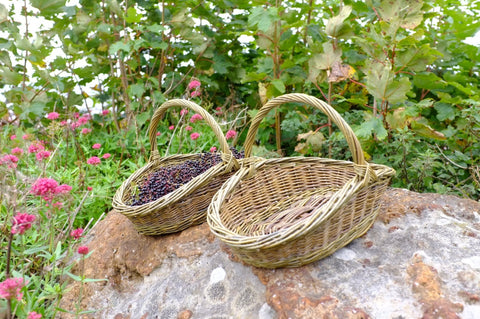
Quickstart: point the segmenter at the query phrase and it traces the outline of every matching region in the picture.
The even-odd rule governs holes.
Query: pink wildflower
[[[94,189],[92,187],[88,186],[87,189],[88,191],[92,191]]]
[[[234,130],[230,130],[226,133],[225,137],[227,140],[230,139],[234,138],[237,134],[238,133]]]
[[[83,235],[84,229],[82,228],[78,228],[76,229],[71,231],[70,236],[74,238],[76,240],[77,240]]]
[[[101,144],[97,143],[93,145],[92,148],[95,149],[100,149],[101,148]]]
[[[197,80],[192,80],[188,85],[188,90],[191,90],[196,88],[200,86],[201,86],[201,82]]]
[[[29,137],[28,134],[24,134],[22,137],[23,140],[29,139],[27,138]]]
[[[194,123],[199,120],[202,120],[203,118],[200,114],[196,113],[198,114],[194,114],[190,119],[190,122],[193,123]]]
[[[217,107],[215,110],[215,114],[218,116],[223,114],[223,112],[221,108],[222,107]]]
[[[78,119],[80,116],[78,112],[76,112],[73,114],[74,118]]]
[[[217,151],[217,148],[214,146],[210,148],[210,152],[212,152],[212,153]]]
[[[109,153],[105,153],[102,157],[103,159],[107,159],[111,157],[111,154]]]
[[[180,111],[180,115],[184,116],[184,115],[188,114],[188,109],[183,109]]]
[[[51,154],[51,152],[44,150],[43,150],[36,153],[36,157],[38,161],[42,161],[44,159],[48,158]]]
[[[6,280],[0,283],[0,298],[8,299],[12,299],[14,298],[20,301],[22,299],[23,295],[21,291],[25,284],[23,280],[23,278],[7,278]]]
[[[16,154],[21,155],[25,152],[24,151],[22,148],[16,147],[11,150],[11,154]]]
[[[190,137],[192,140],[195,140],[199,138],[200,134],[196,132],[195,132],[191,134]]]
[[[105,116],[109,114],[111,112],[107,109],[102,111],[102,115]]]
[[[11,233],[13,234],[17,234],[22,235],[27,230],[31,228],[33,222],[36,218],[36,216],[25,213],[18,213],[13,217]]]
[[[201,94],[202,93],[198,90],[194,91],[191,92],[191,96],[192,98],[195,97],[199,97]]]
[[[27,318],[28,319],[41,319],[42,317],[42,315],[34,311],[30,312],[29,311]]]
[[[68,123],[68,122],[64,120],[60,122],[61,127],[62,126],[66,126]]]
[[[37,153],[39,151],[43,151],[45,149],[42,143],[40,142],[36,142],[29,145],[28,150],[29,153]]]
[[[97,156],[94,156],[90,157],[87,161],[88,164],[96,166],[94,165],[96,165],[100,164],[101,160]]]
[[[174,125],[170,125],[172,126],[169,126],[169,130],[174,130]]]
[[[10,138],[11,140],[15,140],[16,139],[16,135],[11,135]]]
[[[47,114],[47,119],[52,120],[54,120],[58,118],[59,117],[59,113],[55,112],[52,112]]]
[[[80,133],[85,135],[91,132],[93,130],[89,128],[84,128],[80,131],[82,132]]]
[[[156,136],[160,136],[161,134],[161,132],[157,132],[156,135]]]
[[[16,168],[17,166],[18,159],[15,155],[7,154],[0,158],[0,165],[5,164],[6,164],[8,168]]]
[[[88,254],[89,250],[90,249],[86,246],[82,246],[78,247],[78,253],[84,255]]]
[[[66,184],[58,185],[58,182],[56,180],[48,178],[39,178],[32,186],[30,193],[38,196],[42,196],[44,200],[48,201],[52,200],[54,196],[67,193],[71,191],[72,187]]]
[[[77,123],[80,125],[80,126],[86,124],[91,119],[90,115],[86,114],[82,116],[78,119]]]
[[[193,128],[190,126],[186,126],[185,129],[187,131],[191,131]]]

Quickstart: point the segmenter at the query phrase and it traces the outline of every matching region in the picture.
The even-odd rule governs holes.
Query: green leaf
[[[151,118],[151,114],[150,116],[149,112],[145,112],[140,114],[136,116],[137,123],[139,126],[143,126],[146,122],[148,120]]]
[[[439,121],[452,120],[454,120],[456,116],[456,108],[454,107],[450,104],[440,102],[436,102],[438,103],[435,103],[434,108],[437,112],[436,116]]]
[[[161,34],[162,34],[165,29],[163,26],[156,23],[151,25],[150,25],[146,27],[147,30],[154,33]]]
[[[8,11],[6,7],[2,4],[0,4],[0,24],[8,20]]]
[[[133,7],[129,7],[126,14],[125,21],[128,23],[137,23],[141,21],[142,15],[143,14],[138,14],[135,8]]]
[[[109,50],[109,54],[114,55],[119,51],[123,51],[127,53],[130,52],[131,48],[131,46],[130,42],[125,43],[122,41],[117,41],[110,46]]]
[[[443,89],[447,86],[446,82],[442,79],[434,74],[434,73],[429,72],[427,73],[422,73],[416,74],[413,78],[413,83],[415,87],[426,89],[428,90]]]
[[[38,246],[27,249],[23,251],[23,254],[28,255],[35,254],[39,252],[44,252],[48,250],[48,245],[44,245],[46,246]]]
[[[275,22],[279,20],[278,13],[278,9],[275,7],[270,7],[266,9],[262,6],[260,7],[255,7],[251,10],[251,14],[248,17],[248,26],[253,27],[257,26],[258,30],[265,32],[267,32],[273,24]]]
[[[383,19],[393,25],[398,25],[404,28],[409,29],[413,29],[421,23],[423,19],[423,13],[422,11],[423,1],[419,0],[382,0],[380,6],[378,7],[378,11]]]
[[[23,78],[22,74],[18,73],[19,72],[10,71],[9,68],[5,67],[0,67],[0,80],[6,84],[14,85],[15,86],[19,85]]]
[[[285,93],[285,85],[282,80],[278,79],[276,79],[271,82],[271,83],[276,90],[281,94]]]
[[[213,58],[213,68],[215,71],[216,72],[220,74],[225,74],[228,72],[228,68],[234,65],[229,61],[226,59],[224,55],[216,54]]]
[[[355,133],[357,137],[364,139],[370,139],[372,136],[372,134],[376,134],[377,138],[381,140],[385,139],[388,135],[387,131],[384,127],[382,122],[380,118],[375,117],[371,117],[370,119],[363,123],[355,129]]]
[[[376,98],[382,101],[387,101],[393,104],[402,102],[407,99],[406,95],[410,90],[411,85],[409,79],[405,77],[403,77],[398,80],[394,80],[395,75],[388,64],[376,63],[372,63],[367,71],[366,82],[366,87],[370,94],[371,94]]]
[[[348,5],[341,7],[339,14],[329,19],[326,25],[326,34],[332,37],[337,38],[344,34],[345,29],[346,25],[345,26],[344,22],[352,12],[352,7]]]
[[[429,44],[425,44],[417,48],[412,46],[404,51],[397,51],[397,60],[396,67],[403,69],[409,69],[413,71],[424,71],[427,65],[432,64],[441,54],[437,51],[432,49]]]
[[[133,84],[128,87],[128,92],[131,97],[135,97],[139,98],[144,94],[145,90],[144,84],[142,83],[135,83],[137,84]]]
[[[30,0],[31,5],[36,8],[40,11],[42,15],[51,15],[56,14],[62,12],[62,8],[65,6],[66,0]]]

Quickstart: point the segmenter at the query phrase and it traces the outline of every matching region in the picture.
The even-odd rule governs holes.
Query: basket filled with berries
[[[327,256],[365,233],[373,223],[378,213],[380,199],[395,172],[391,167],[367,162],[360,144],[353,131],[339,113],[328,104],[312,96],[298,93],[293,93],[277,97],[267,102],[258,112],[251,122],[244,145],[245,153],[244,165],[227,180],[213,197],[207,213],[207,221],[212,232],[222,241],[226,243],[237,256],[245,262],[258,267],[271,268],[301,266]],[[260,123],[273,108],[285,103],[313,106],[323,112],[343,134],[348,144],[353,160],[348,161],[317,157],[291,157],[249,160]]]
[[[182,99],[175,99],[163,103],[155,112],[152,118],[148,129],[150,144],[150,156],[147,164],[132,174],[119,188],[113,198],[113,208],[118,212],[126,216],[133,223],[135,228],[139,233],[147,235],[158,235],[177,232],[205,221],[207,209],[211,199],[215,193],[221,186],[240,166],[239,161],[244,155],[230,147],[220,127],[213,117],[204,109],[194,102]],[[208,125],[212,129],[220,144],[219,152],[171,155],[161,157],[157,145],[157,127],[167,110],[175,107],[191,110],[203,118]]]

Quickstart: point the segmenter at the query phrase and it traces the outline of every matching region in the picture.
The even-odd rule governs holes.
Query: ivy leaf
[[[352,11],[352,7],[348,5],[341,7],[339,14],[329,19],[326,26],[326,34],[332,37],[337,38],[343,34],[344,34],[345,29],[346,25],[344,23],[345,19],[350,15]]]
[[[376,134],[377,138],[381,140],[385,139],[388,135],[387,131],[384,127],[382,122],[380,118],[375,117],[371,117],[370,119],[363,123],[354,130],[357,137],[364,139],[371,139],[372,134]]]

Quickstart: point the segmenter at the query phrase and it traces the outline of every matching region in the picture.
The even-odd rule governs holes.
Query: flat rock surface
[[[146,319],[151,318],[171,319],[208,318],[212,319],[245,318],[271,319],[276,318],[381,318],[403,319],[418,318],[453,318],[480,319],[480,204],[475,201],[440,194],[420,194],[399,189],[389,189],[383,198],[378,219],[370,230],[363,236],[326,258],[299,268],[270,270],[252,267],[239,261],[228,248],[211,234],[206,223],[172,235],[150,237],[137,234],[127,217],[113,211],[92,230],[84,242],[94,252],[83,262],[76,265],[73,271],[77,274],[85,273],[86,277],[107,280],[87,283],[71,282],[59,306],[72,312],[77,309],[95,311],[79,317],[84,318]],[[58,318],[74,318],[74,315],[62,313]]]

